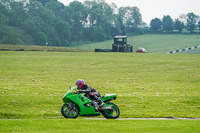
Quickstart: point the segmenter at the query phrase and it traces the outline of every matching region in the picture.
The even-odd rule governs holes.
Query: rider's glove
[[[77,91],[80,93],[81,93],[85,92],[82,90]]]

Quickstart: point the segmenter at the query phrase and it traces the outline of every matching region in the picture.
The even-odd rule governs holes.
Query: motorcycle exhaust
[[[103,107],[99,110],[106,110],[113,111],[113,108],[109,106],[107,107]]]

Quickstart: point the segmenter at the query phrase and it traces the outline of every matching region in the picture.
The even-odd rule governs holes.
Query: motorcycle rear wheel
[[[111,106],[113,109],[113,111],[107,110],[102,111],[103,116],[108,119],[117,119],[118,118],[120,114],[120,110],[117,105],[116,105],[113,103],[108,103],[107,106]]]
[[[71,108],[70,110],[69,105],[70,104],[63,104],[63,106],[61,108],[61,114],[66,118],[73,118],[74,119],[78,117],[79,115],[79,110],[76,104],[72,104],[74,105],[72,110]]]

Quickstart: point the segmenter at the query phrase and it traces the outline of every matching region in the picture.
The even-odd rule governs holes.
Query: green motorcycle
[[[64,96],[63,99],[64,104],[63,105],[61,109],[61,111],[62,115],[66,118],[76,118],[80,115],[81,116],[98,116],[102,114],[105,118],[110,119],[114,119],[118,118],[120,114],[120,110],[116,104],[109,102],[116,99],[118,95],[114,94],[106,94],[100,98],[104,103],[105,104],[101,107],[98,107],[98,110],[95,111],[94,106],[94,102],[88,98],[84,96],[86,94],[84,93],[77,94],[77,87],[71,87]]]

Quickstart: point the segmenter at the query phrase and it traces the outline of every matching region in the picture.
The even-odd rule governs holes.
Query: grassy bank
[[[134,46],[134,53],[138,47],[142,47],[146,48],[148,52],[153,53],[162,53],[167,52],[172,50],[176,50],[180,49],[187,48],[195,46],[200,45],[200,35],[191,35],[185,34],[187,35],[181,34],[159,34],[146,34],[148,35],[144,35],[132,36],[128,37],[128,44],[130,44]],[[94,50],[95,48],[110,49],[112,48],[113,40],[109,40],[111,41],[106,41],[97,43],[93,43],[89,44],[76,46],[76,47],[84,49]]]

